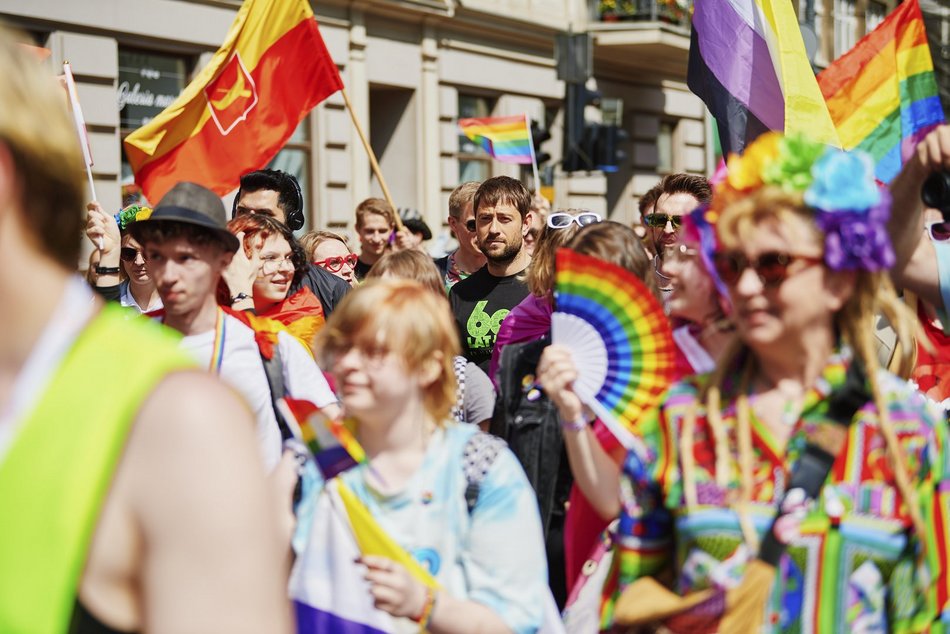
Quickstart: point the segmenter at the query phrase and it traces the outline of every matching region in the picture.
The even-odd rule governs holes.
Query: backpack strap
[[[293,438],[293,434],[280,409],[277,405],[277,401],[285,397],[287,393],[283,375],[283,365],[279,345],[274,345],[272,357],[268,358],[261,352],[261,358],[270,391],[272,407],[283,441]]]
[[[467,442],[463,451],[463,469],[467,484],[465,492],[465,498],[469,515],[473,512],[479,496],[481,484],[498,455],[506,445],[503,440],[495,436],[480,431],[473,434]]]
[[[463,356],[459,355],[454,357],[453,363],[455,375],[457,380],[457,399],[455,404],[452,409],[451,413],[460,423],[464,423],[468,422],[466,416],[464,404],[465,381],[466,371],[468,360]]]

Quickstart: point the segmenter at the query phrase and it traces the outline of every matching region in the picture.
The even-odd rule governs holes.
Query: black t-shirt
[[[354,268],[354,277],[359,281],[363,281],[367,274],[373,265],[364,263],[362,260],[358,259]]]
[[[489,273],[486,265],[467,278],[459,282],[452,287],[449,297],[451,306],[461,337],[463,355],[487,373],[497,334],[501,323],[510,311],[528,295],[527,286],[517,278],[521,273],[504,277],[497,277]]]

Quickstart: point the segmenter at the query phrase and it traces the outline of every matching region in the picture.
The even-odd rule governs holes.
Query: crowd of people
[[[186,178],[149,206],[109,210],[85,197],[75,133],[57,84],[4,33],[0,37],[0,229],[0,535],[0,632],[517,632],[942,632],[950,621],[950,449],[945,408],[950,401],[950,203],[927,209],[919,193],[932,174],[950,174],[950,126],[939,126],[921,141],[890,188],[876,183],[869,158],[774,132],[755,139],[716,184],[694,173],[665,175],[640,200],[640,222],[632,227],[586,209],[553,208],[513,177],[462,183],[449,195],[446,222],[458,247],[438,259],[421,250],[429,227],[405,221],[385,199],[364,199],[353,211],[358,250],[341,233],[304,229],[304,200],[295,177],[269,168],[244,174],[230,211],[217,194]],[[676,351],[674,384],[639,419],[622,421],[637,441],[619,439],[574,388],[581,372],[570,348],[552,343],[552,317],[558,309],[557,252],[566,248],[632,274],[667,317]],[[360,446],[349,467],[330,474],[310,454],[289,402],[306,402]],[[345,561],[334,527],[344,507],[360,509],[343,540],[363,550]],[[93,252],[87,266],[78,267],[82,229]],[[371,527],[388,551],[365,546],[363,528]]]

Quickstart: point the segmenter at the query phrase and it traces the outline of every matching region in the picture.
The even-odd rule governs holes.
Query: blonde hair
[[[373,214],[381,216],[385,219],[390,228],[396,227],[396,215],[394,209],[386,200],[379,198],[369,198],[364,200],[356,207],[355,214],[355,225],[358,230],[362,227],[368,215]]]
[[[883,313],[893,326],[905,355],[901,362],[900,373],[905,379],[910,372],[911,358],[907,352],[913,350],[914,316],[898,298],[886,272],[857,270],[852,294],[834,317],[834,325],[841,338],[865,367],[877,413],[877,423],[885,442],[888,457],[894,470],[896,484],[922,543],[926,541],[925,527],[909,475],[906,461],[889,417],[889,411],[878,382],[879,363],[873,336],[873,323],[878,313]],[[748,518],[741,510],[751,502],[752,480],[752,455],[749,440],[749,405],[744,393],[753,361],[744,344],[736,338],[722,355],[704,390],[708,423],[714,439],[716,459],[716,480],[722,486],[726,481],[731,460],[731,451],[721,415],[721,391],[726,378],[740,358],[746,358],[738,390],[739,398],[737,409],[740,479],[740,518],[749,540]],[[745,242],[756,229],[764,224],[785,224],[796,217],[816,243],[824,246],[824,235],[813,220],[813,213],[804,203],[802,193],[790,193],[775,187],[765,186],[727,205],[717,223],[717,232],[722,248],[732,249]],[[690,461],[684,460],[684,486],[688,506],[695,503],[695,484]],[[680,442],[685,443],[692,438],[695,421],[695,410],[686,414]],[[682,445],[683,457],[691,450]]]
[[[13,164],[15,186],[24,227],[31,235],[40,251],[71,271],[76,269],[79,259],[81,231],[83,224],[84,183],[82,173],[81,153],[74,127],[67,111],[65,96],[49,69],[44,67],[16,41],[27,42],[26,36],[0,27],[0,74],[3,78],[3,89],[0,93],[0,145],[8,150]]]
[[[436,294],[443,297],[446,295],[445,284],[441,274],[430,256],[416,249],[408,249],[406,250],[386,253],[373,265],[366,276],[367,280],[375,278],[385,278],[388,274],[391,278],[415,280]]]
[[[409,371],[416,372],[425,364],[434,360],[439,364],[440,372],[438,378],[424,389],[423,399],[426,411],[439,424],[446,419],[457,400],[457,383],[452,361],[460,352],[458,334],[447,300],[416,281],[401,279],[372,279],[348,293],[332,313],[314,343],[315,356],[325,368],[332,365],[332,358],[354,347],[369,350],[383,349],[396,355],[404,361]]]
[[[544,222],[535,247],[531,262],[526,272],[525,282],[531,294],[537,297],[543,297],[553,289],[556,274],[555,255],[558,248],[567,245],[580,229],[575,221],[563,228],[553,229]],[[576,216],[588,210],[572,208],[570,209],[559,209],[557,213],[566,213]]]
[[[352,253],[346,237],[334,232],[326,230],[311,230],[302,236],[299,241],[309,260],[313,261],[315,251],[321,243],[332,240],[336,240],[340,242]]]

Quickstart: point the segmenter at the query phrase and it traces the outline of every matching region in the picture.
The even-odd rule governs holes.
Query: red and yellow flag
[[[242,174],[263,167],[273,158],[311,109],[343,86],[337,69],[321,37],[315,18],[307,0],[245,0],[223,44],[208,65],[172,104],[151,121],[128,136],[124,144],[136,180],[149,200],[156,202],[177,182],[185,180],[200,183],[222,196],[237,187]]]

